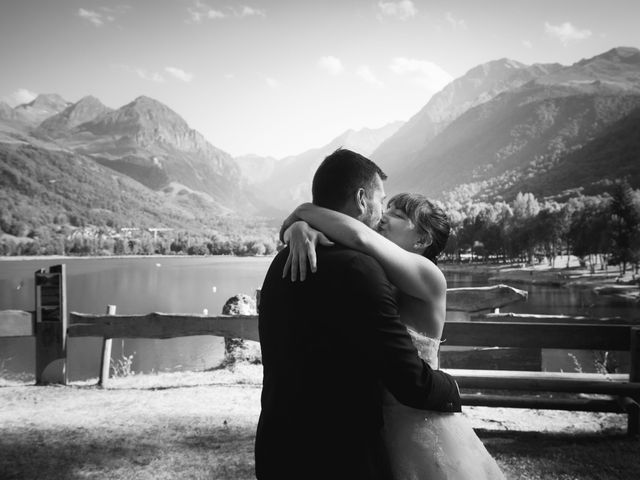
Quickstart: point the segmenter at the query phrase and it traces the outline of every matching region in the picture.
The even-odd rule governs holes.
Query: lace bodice
[[[408,331],[417,350],[420,357],[434,369],[438,369],[438,354],[441,340],[423,335],[408,327]]]

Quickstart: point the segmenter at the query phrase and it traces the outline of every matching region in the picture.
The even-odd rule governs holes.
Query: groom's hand
[[[459,386],[452,376],[440,370],[433,370],[433,388],[431,394],[428,399],[428,403],[433,410],[447,412],[461,412],[461,402]]]
[[[283,278],[285,278],[290,271],[291,281],[295,282],[299,276],[301,282],[306,279],[308,262],[311,272],[316,272],[317,268],[316,246],[319,244],[325,246],[330,246],[335,245],[323,233],[310,227],[305,221],[297,221],[290,226],[284,233],[284,238],[289,245],[289,254],[283,270]]]

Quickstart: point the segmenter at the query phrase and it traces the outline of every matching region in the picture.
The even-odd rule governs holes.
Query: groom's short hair
[[[351,199],[359,188],[364,188],[368,197],[371,198],[377,174],[382,180],[386,180],[387,176],[374,162],[360,154],[347,149],[339,148],[326,157],[316,171],[312,182],[312,198],[315,205],[334,210],[339,210],[343,208],[349,199]]]

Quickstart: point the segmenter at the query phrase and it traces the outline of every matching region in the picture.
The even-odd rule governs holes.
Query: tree
[[[563,214],[561,210],[553,207],[548,207],[540,210],[536,218],[534,226],[534,237],[537,244],[542,250],[548,259],[552,269],[555,265],[555,260],[562,237],[563,227]]]
[[[512,203],[513,214],[516,219],[526,219],[534,217],[540,212],[540,204],[532,193],[524,193],[519,192],[516,197],[516,198]]]
[[[640,209],[636,200],[636,196],[627,182],[619,182],[614,189],[612,196],[611,208],[612,236],[613,258],[621,263],[622,267],[622,274],[626,274],[627,263],[637,263],[640,256]]]
[[[526,254],[528,263],[532,263],[535,245],[535,219],[540,210],[540,206],[534,195],[530,193],[518,193],[512,204],[513,215],[510,219],[507,230],[511,239],[512,253],[516,255]]]
[[[591,270],[593,273],[595,262],[595,257],[603,252],[610,251],[611,230],[609,217],[610,207],[609,202],[595,198],[585,202],[581,208],[573,212],[568,233],[573,253],[584,261],[588,258]]]

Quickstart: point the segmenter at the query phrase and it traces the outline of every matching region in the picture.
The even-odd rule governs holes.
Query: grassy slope
[[[111,220],[120,225],[155,226],[185,227],[196,223],[191,210],[177,207],[169,203],[160,195],[127,178],[84,157],[61,151],[55,152],[31,146],[0,144],[0,185],[3,191],[3,205],[9,213],[14,213],[20,218],[37,219],[37,224],[48,224],[56,214],[76,215],[90,223],[98,224],[102,221]],[[33,211],[33,215],[27,214],[29,209]]]
[[[200,194],[185,190],[172,195],[156,192],[129,178],[101,165],[87,157],[63,151],[55,151],[28,145],[9,144],[0,142],[0,214],[12,214],[15,219],[23,220],[33,227],[52,225],[55,217],[62,213],[82,219],[88,225],[102,226],[112,224],[118,227],[131,226],[142,228],[165,227],[197,233],[215,230],[224,234],[231,233],[240,235],[263,234],[272,235],[276,225],[268,225],[263,228],[264,220],[240,215],[220,215],[221,208]]]
[[[108,391],[85,385],[61,387],[7,386],[0,388],[0,468],[2,479],[67,479],[72,478],[147,479],[202,478],[229,479],[253,479],[253,446],[255,427],[259,413],[260,367],[249,366],[243,370],[172,374],[115,379]],[[488,448],[511,479],[617,479],[640,478],[640,466],[636,460],[640,441],[623,436],[625,420],[620,415],[553,412],[512,409],[478,408],[466,408],[466,414]]]

